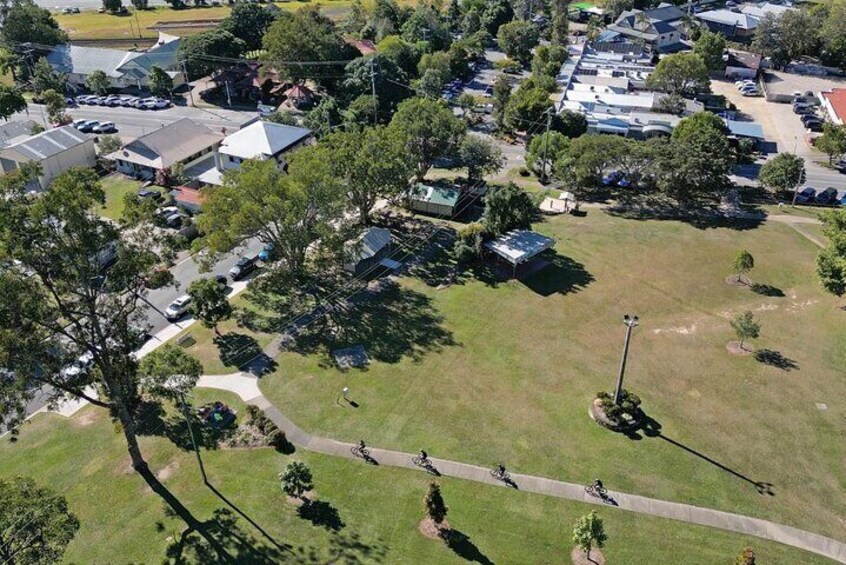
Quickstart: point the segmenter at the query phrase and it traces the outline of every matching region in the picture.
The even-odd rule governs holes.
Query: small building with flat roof
[[[411,190],[409,208],[414,211],[431,215],[449,217],[453,216],[460,196],[460,190],[440,185],[427,185],[421,183]]]
[[[553,247],[555,240],[549,237],[530,230],[513,230],[485,243],[485,247],[512,266],[512,272],[516,273],[517,267],[521,264],[525,263],[541,253]]]

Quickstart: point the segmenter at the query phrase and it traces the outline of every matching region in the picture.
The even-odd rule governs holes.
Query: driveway
[[[808,141],[810,133],[803,127],[798,115],[794,114],[790,104],[767,102],[764,97],[745,97],[740,94],[732,82],[713,80],[711,84],[714,93],[724,95],[730,103],[734,103],[738,110],[749,119],[761,125],[767,140],[775,143],[775,147],[768,157],[769,158],[780,152],[791,152],[803,157],[806,163],[806,184],[819,190],[830,186],[838,189],[840,195],[846,194],[846,175],[820,165],[815,162],[827,162],[827,156],[813,147]]]

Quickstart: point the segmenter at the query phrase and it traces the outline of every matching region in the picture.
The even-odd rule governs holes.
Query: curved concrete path
[[[820,535],[765,520],[711,509],[619,492],[609,491],[608,496],[613,506],[625,510],[712,527],[775,541],[821,555],[846,564],[846,544]],[[257,378],[249,373],[236,373],[229,375],[201,376],[197,386],[225,390],[236,394],[245,402],[261,408],[280,429],[284,430],[289,441],[299,447],[313,451],[341,457],[354,458],[351,452],[352,444],[314,436],[304,431],[282,414],[260,391]],[[512,487],[523,491],[601,505],[609,504],[587,494],[583,485],[559,481],[541,477],[511,473]],[[441,475],[466,479],[494,486],[506,487],[510,486],[491,477],[489,468],[431,457],[435,469]],[[379,464],[425,471],[411,462],[412,454],[369,447],[373,461]]]

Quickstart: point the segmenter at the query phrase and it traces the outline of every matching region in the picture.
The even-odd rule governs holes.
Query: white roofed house
[[[222,174],[228,170],[237,170],[245,160],[251,159],[276,161],[280,169],[285,170],[287,166],[287,156],[291,151],[314,142],[314,138],[310,129],[262,121],[257,119],[223,139],[215,153],[213,164],[196,177],[201,184],[219,186],[223,183]]]
[[[84,86],[86,78],[98,70],[103,71],[109,79],[112,88],[145,88],[148,84],[148,77],[153,66],[158,66],[174,79],[174,87],[183,83],[183,75],[178,69],[177,53],[180,42],[180,37],[160,33],[157,43],[144,52],[140,52],[73,45],[57,45],[46,56],[47,60],[56,71],[67,75],[68,83],[75,87]]]
[[[213,163],[213,153],[223,138],[223,133],[211,129],[187,118],[183,118],[149,134],[143,136],[129,143],[119,150],[106,157],[115,161],[117,170],[124,174],[135,177],[153,179],[158,171],[164,171],[171,168],[178,163],[185,167],[187,176],[191,176],[191,169],[205,169],[207,163]]]
[[[6,174],[16,170],[25,163],[36,162],[41,166],[41,175],[29,185],[35,191],[47,189],[55,177],[73,167],[95,167],[96,161],[94,139],[70,126],[64,126],[33,135],[21,136],[9,140],[8,144],[0,149],[0,172]]]

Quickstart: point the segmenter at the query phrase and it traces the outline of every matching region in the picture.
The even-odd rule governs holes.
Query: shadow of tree
[[[452,529],[445,532],[444,535],[447,546],[458,556],[467,561],[480,563],[486,565],[493,565],[493,561],[483,554],[475,544],[471,540],[469,536],[458,530]]]
[[[172,412],[168,413],[160,402],[144,402],[138,409],[138,417],[139,425],[136,431],[139,435],[164,437],[179,448],[185,451],[191,451],[193,447],[188,426],[182,413],[176,409]],[[233,434],[236,426],[220,429],[207,425],[196,418],[191,421],[195,439],[199,447],[211,450],[218,448],[219,441],[228,437]]]
[[[672,220],[684,222],[698,229],[705,229],[726,228],[741,231],[756,229],[765,221],[765,215],[756,207],[752,208],[748,207],[744,211],[751,214],[760,214],[760,218],[739,218],[723,211],[718,203],[705,201],[699,202],[694,206],[688,206],[682,205],[662,195],[654,193],[627,193],[619,198],[619,203],[606,209],[609,214],[627,219],[640,220]]]
[[[313,525],[322,527],[332,531],[338,531],[345,527],[345,523],[341,519],[337,509],[328,502],[318,500],[310,501],[306,500],[297,510],[298,516],[303,519],[311,522]]]
[[[784,356],[778,351],[767,349],[759,349],[754,354],[754,358],[759,362],[763,364],[775,367],[788,372],[799,368],[797,363],[793,360]]]
[[[751,285],[751,290],[757,294],[769,297],[784,297],[785,293],[780,289],[776,287],[770,285],[755,283]]]
[[[553,294],[567,294],[580,291],[596,279],[588,272],[583,264],[569,257],[555,253],[550,254],[544,254],[544,258],[550,261],[546,267],[520,280],[526,287],[543,296],[549,296]]]
[[[256,339],[249,335],[229,332],[220,336],[216,336],[213,341],[218,348],[221,362],[226,366],[232,366],[240,369],[248,366],[263,355],[262,350]]]
[[[394,281],[383,280],[378,293],[369,297],[361,297],[345,309],[334,311],[332,318],[332,326],[327,328],[328,321],[306,327],[294,340],[291,348],[302,353],[325,352],[327,363],[331,363],[330,351],[362,344],[370,359],[388,363],[396,363],[406,356],[418,361],[427,352],[436,351],[445,346],[456,345],[451,332],[442,327],[443,319],[433,307],[431,298],[421,293],[402,287]]]

